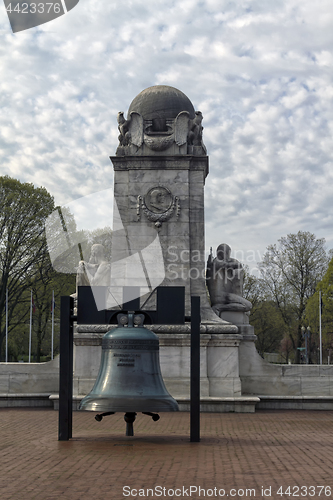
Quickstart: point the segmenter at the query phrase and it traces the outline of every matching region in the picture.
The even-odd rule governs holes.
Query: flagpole
[[[30,309],[30,323],[29,340],[29,364],[31,361],[31,348],[32,330],[32,298],[33,300],[32,293],[32,289],[31,291]]]
[[[322,310],[321,312],[322,307],[321,290],[319,292],[319,334],[320,352],[320,365],[322,365],[322,316]]]
[[[6,364],[8,361],[8,286],[6,289]]]
[[[51,344],[51,358],[53,361],[54,353],[54,291],[53,289],[52,296],[52,327]]]

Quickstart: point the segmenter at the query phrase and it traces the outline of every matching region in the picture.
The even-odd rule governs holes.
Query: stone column
[[[114,197],[125,232],[129,233],[126,238],[121,231],[114,231],[112,246],[112,250],[115,261],[129,255],[129,250],[124,248],[123,242],[129,242],[131,254],[143,249],[151,242],[155,233],[161,245],[165,274],[161,286],[185,286],[186,314],[190,315],[190,295],[197,295],[201,297],[203,320],[213,319],[222,322],[211,310],[208,301],[205,286],[204,225],[204,183],[208,170],[208,156],[201,156],[185,155],[181,156],[139,156],[111,157],[114,168]],[[155,191],[169,196],[167,203],[175,204],[171,214],[157,224],[151,219],[154,207],[147,214],[148,198]],[[154,262],[146,262],[148,274],[150,265],[154,273]],[[131,276],[127,275],[128,283],[131,283]]]

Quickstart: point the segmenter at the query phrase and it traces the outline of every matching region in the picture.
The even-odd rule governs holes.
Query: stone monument
[[[112,267],[119,276],[119,262],[142,251],[157,235],[161,246],[165,277],[160,285],[185,286],[186,315],[190,315],[190,295],[196,295],[201,297],[201,316],[204,323],[227,324],[213,312],[209,304],[205,284],[204,191],[205,178],[208,174],[208,159],[202,139],[202,113],[195,110],[187,96],[175,88],[162,85],[149,88],[140,93],[131,103],[126,120],[123,112],[118,113],[119,145],[115,156],[111,158],[114,168],[114,196],[117,216],[123,231],[114,230],[112,241]],[[128,266],[124,271],[126,284],[135,283],[138,266],[134,269]],[[156,266],[149,259],[146,263],[146,272],[156,278]],[[130,250],[126,249],[124,244],[130,240]],[[119,227],[115,219],[114,228]],[[148,300],[145,294],[143,301]],[[147,294],[152,291],[147,289]]]
[[[205,275],[204,190],[205,180],[208,174],[208,157],[203,141],[202,113],[195,110],[191,102],[185,94],[173,87],[158,85],[142,91],[131,103],[126,118],[124,112],[118,112],[119,145],[115,156],[110,157],[114,168],[114,212],[112,246],[110,299],[107,303],[107,309],[118,308],[122,297],[116,291],[124,286],[137,286],[140,290],[140,306],[154,309],[154,289],[158,286],[185,286],[185,315],[190,316],[190,296],[201,296],[201,393],[209,410],[221,397],[241,398],[241,383],[239,373],[239,346],[244,337],[237,326],[221,316],[220,302],[212,308],[208,298]],[[168,390],[180,402],[188,403],[190,378],[190,323],[179,325],[145,325],[159,335],[160,347],[161,369]],[[101,337],[109,329],[109,325],[78,325],[74,340],[76,349],[74,379],[75,391],[78,396],[87,394],[91,389],[97,374],[99,366]]]

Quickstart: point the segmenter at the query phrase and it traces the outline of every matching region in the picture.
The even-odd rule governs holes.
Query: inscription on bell
[[[159,344],[158,339],[149,340],[143,339],[145,340],[139,339],[107,339],[103,338],[102,343],[102,350],[110,350],[114,349],[121,350],[159,350]],[[133,356],[133,353],[128,355]]]
[[[131,367],[135,367],[135,358],[139,358],[142,356],[139,354],[119,354],[115,353],[114,352],[113,357],[119,358],[117,361],[117,366]]]
[[[135,360],[131,360],[133,361],[133,363],[125,362],[120,362],[122,361],[121,359],[119,363],[117,363],[117,367],[118,366],[134,367],[135,366],[134,361]],[[127,361],[129,361],[128,359]]]

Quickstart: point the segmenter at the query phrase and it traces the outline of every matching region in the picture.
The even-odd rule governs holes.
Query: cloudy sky
[[[83,0],[69,13],[40,27],[12,34],[4,4],[0,1],[0,173],[47,188],[59,205],[113,186],[113,171],[109,158],[117,148],[117,111],[124,110],[126,115],[131,100],[142,90],[156,84],[171,85],[183,91],[203,114],[204,139],[210,158],[210,173],[206,182],[206,248],[228,242],[238,257],[252,266],[260,259],[267,246],[286,234],[304,230],[326,238],[328,249],[333,247],[332,187],[333,179],[333,0],[202,0],[127,0]]]

